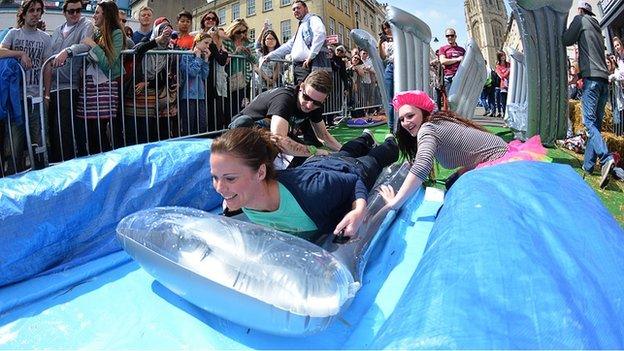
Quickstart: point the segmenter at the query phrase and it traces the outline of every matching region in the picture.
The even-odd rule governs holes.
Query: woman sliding
[[[508,144],[501,138],[488,132],[482,127],[449,111],[433,112],[436,103],[423,91],[408,91],[396,94],[392,103],[398,115],[400,125],[397,131],[398,146],[402,154],[412,165],[409,173],[396,195],[392,187],[385,185],[380,187],[380,193],[391,208],[400,208],[407,199],[419,188],[430,173],[435,159],[444,167],[450,169],[461,167],[455,175],[458,176],[472,169],[517,160],[545,160],[547,151],[541,144],[539,135],[534,136],[524,143],[515,140]]]
[[[344,144],[339,152],[326,156],[313,156],[296,168],[276,171],[273,162],[279,151],[280,137],[271,135],[267,130],[240,127],[230,130],[214,141],[211,147],[210,164],[213,184],[217,192],[222,195],[229,210],[242,210],[252,222],[281,230],[314,242],[322,235],[332,233],[354,236],[365,217],[368,192],[374,184],[382,169],[398,159],[398,148],[393,136],[389,135],[383,144],[376,146],[371,134],[367,131],[361,136]]]

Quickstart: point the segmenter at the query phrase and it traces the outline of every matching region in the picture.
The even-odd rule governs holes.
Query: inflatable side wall
[[[520,52],[514,50],[509,56],[511,65],[509,81],[509,87],[506,104],[507,103],[505,120],[507,124],[512,130],[516,139],[526,139],[528,113],[527,108],[527,91],[529,87],[527,80],[527,73],[524,55]]]
[[[431,31],[428,25],[418,18],[411,14],[393,6],[387,6],[387,19],[391,26],[394,43],[394,93],[410,90],[421,90],[426,92],[431,95],[429,66]],[[395,130],[399,119],[395,119]]]
[[[556,140],[566,136],[568,107],[567,103],[567,60],[565,48],[562,42],[562,34],[566,27],[568,12],[572,5],[572,0],[510,0],[510,4],[517,19],[525,57],[527,74],[523,84],[527,84],[527,123],[526,138],[539,134],[543,143],[553,145]]]
[[[485,60],[480,49],[474,40],[470,39],[466,47],[466,53],[453,80],[449,93],[449,105],[450,109],[458,114],[467,118],[473,118],[474,112],[480,94],[486,81],[488,72],[485,64]]]

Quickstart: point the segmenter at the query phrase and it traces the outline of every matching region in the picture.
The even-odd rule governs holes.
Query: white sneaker
[[[609,181],[610,177],[610,174],[615,165],[615,159],[611,158],[602,166],[601,171],[601,179],[599,184],[601,189],[604,189],[607,185]]]

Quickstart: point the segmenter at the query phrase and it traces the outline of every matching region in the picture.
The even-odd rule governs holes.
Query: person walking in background
[[[453,28],[447,28],[445,31],[445,35],[449,44],[439,47],[439,58],[440,62],[443,67],[444,85],[444,91],[447,98],[449,93],[452,83],[454,77],[466,52],[464,48],[458,45],[456,41],[457,37],[456,32]]]
[[[299,21],[299,25],[295,34],[285,43],[277,49],[265,56],[264,60],[277,59],[281,59],[290,53],[294,66],[295,84],[301,83],[311,71],[318,69],[331,70],[331,66],[327,54],[325,46],[326,33],[324,24],[321,18],[314,14],[309,13],[308,8],[305,2],[301,0],[297,0],[292,3],[292,9],[294,17]]]
[[[615,164],[613,156],[609,153],[606,143],[601,134],[601,128],[605,111],[605,107],[608,97],[608,73],[604,56],[605,48],[600,26],[597,20],[593,16],[592,7],[587,1],[578,1],[578,13],[563,34],[563,44],[569,46],[578,43],[580,75],[584,80],[581,100],[584,125],[587,131],[588,138],[584,155],[583,170],[591,174],[596,163],[602,165],[600,183],[601,188],[606,187]]]
[[[500,83],[499,85],[495,87],[496,113],[497,111],[496,117],[505,117],[506,109],[506,104],[510,70],[510,63],[506,59],[506,54],[502,51],[498,51],[497,56],[496,73],[499,77]]]
[[[391,102],[394,95],[394,45],[392,31],[389,22],[385,21],[382,23],[379,44],[379,49],[380,55],[385,65],[383,78],[389,104]],[[388,106],[385,111],[388,111],[387,120],[390,131],[393,131],[394,125],[394,110],[392,106]]]

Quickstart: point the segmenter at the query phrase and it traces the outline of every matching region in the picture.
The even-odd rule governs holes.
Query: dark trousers
[[[73,90],[67,89],[56,92],[50,94],[49,116],[48,120],[49,128],[49,140],[50,146],[49,157],[49,161],[55,163],[71,159],[76,157],[75,142],[74,138],[76,126],[75,120],[76,112],[75,108],[79,102],[77,89]]]
[[[342,147],[339,152],[335,153],[334,156],[339,156],[353,163],[357,166],[358,174],[364,182],[368,190],[370,191],[377,179],[383,168],[388,166],[397,161],[399,153],[398,147],[393,138],[388,139],[382,144],[375,146],[368,136],[363,135],[347,142]]]

